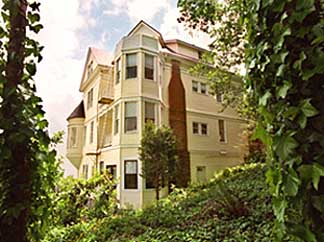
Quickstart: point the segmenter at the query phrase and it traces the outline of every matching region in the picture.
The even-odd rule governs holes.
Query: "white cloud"
[[[44,26],[44,28],[37,37],[41,44],[45,46],[42,53],[43,57],[43,61],[38,66],[38,71],[35,78],[38,94],[42,97],[47,119],[49,120],[49,126],[50,134],[62,130],[66,131],[66,118],[81,100],[81,95],[78,91],[83,67],[84,63],[84,59],[77,58],[76,55],[81,49],[85,56],[87,50],[87,46],[81,46],[79,30],[88,28],[91,25],[95,25],[94,21],[89,21],[89,16],[91,8],[96,0],[91,0],[92,4],[88,5],[88,0],[58,0],[54,1],[43,1],[41,7],[41,22]],[[64,167],[67,168],[68,173],[74,173],[75,169],[65,160]],[[58,146],[59,152],[62,156],[65,152],[65,143]]]
[[[129,17],[132,25],[133,25],[142,20],[149,22],[153,20],[156,15],[160,12],[168,8],[169,4],[168,0],[111,0],[111,4],[107,5],[107,9],[103,12],[108,15],[115,16],[125,14]]]
[[[189,43],[194,44],[203,48],[208,48],[208,44],[210,44],[211,40],[208,34],[202,32],[197,30],[187,29],[184,24],[180,23],[178,23],[177,18],[181,16],[180,15],[179,9],[175,8],[177,7],[173,7],[169,6],[163,17],[162,23],[161,24],[160,31],[164,38],[167,39],[180,39]]]

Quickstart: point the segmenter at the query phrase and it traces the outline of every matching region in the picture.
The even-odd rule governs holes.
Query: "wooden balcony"
[[[99,92],[98,102],[102,104],[109,104],[113,102],[114,98],[114,89],[113,80],[103,80],[103,79],[100,81]]]

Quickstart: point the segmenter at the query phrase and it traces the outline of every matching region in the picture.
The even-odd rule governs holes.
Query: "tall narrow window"
[[[94,121],[92,121],[90,125],[90,144],[92,144],[94,139]]]
[[[116,82],[114,83],[118,84],[120,82],[121,78],[121,62],[120,57],[116,62]]]
[[[207,124],[203,123],[201,123],[201,135],[207,135]]]
[[[93,105],[93,87],[87,94],[87,109],[91,108]]]
[[[84,130],[83,139],[83,144],[85,145],[86,144],[87,132],[87,126],[84,126]]]
[[[99,173],[102,174],[103,174],[104,170],[104,161],[100,161],[99,166]]]
[[[84,179],[88,179],[88,165],[83,165],[82,170],[82,176]]]
[[[137,189],[138,187],[138,177],[137,172],[138,174],[137,167],[137,160],[126,160],[124,164],[124,188],[127,189]]]
[[[114,134],[117,134],[119,131],[119,105],[118,103],[115,107],[114,112]]]
[[[136,78],[137,76],[137,59],[136,61],[137,55],[135,54],[127,54],[126,57],[126,79],[132,78]]]
[[[154,56],[146,54],[145,55],[145,79],[148,79],[153,80],[154,78]]]
[[[146,102],[145,103],[145,123],[149,122],[147,121],[153,121],[151,122],[155,123],[155,105],[154,103]]]
[[[71,137],[70,135],[71,141],[70,139],[71,145],[72,149],[73,148],[77,146],[77,136],[76,138],[77,134],[77,129],[76,127],[72,127],[70,131],[71,131]]]
[[[125,105],[125,132],[133,131],[137,129],[137,109],[136,107],[137,103],[135,102],[126,102]]]
[[[192,91],[194,92],[198,92],[198,82],[196,81],[192,81]]]
[[[224,142],[226,141],[225,138],[225,125],[224,120],[218,120],[219,130],[219,140],[220,142]]]
[[[93,61],[92,61],[88,64],[87,69],[87,77],[88,79],[91,75],[93,71]]]

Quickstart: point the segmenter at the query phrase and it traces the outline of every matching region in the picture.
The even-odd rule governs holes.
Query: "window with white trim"
[[[119,131],[119,104],[117,104],[114,109],[114,134],[117,134]]]
[[[92,61],[88,64],[87,69],[87,78],[89,78],[93,72],[93,61]]]
[[[69,130],[71,131],[70,142],[70,147],[74,148],[77,147],[77,128],[75,127],[73,127]]]
[[[82,167],[82,176],[84,179],[88,179],[88,165],[86,164],[85,163]]]
[[[94,140],[94,121],[92,121],[90,125],[90,141],[89,139],[90,143],[91,144],[92,144]]]
[[[87,134],[87,126],[84,126],[84,130],[83,139],[83,144],[85,145],[86,144]]]
[[[208,135],[208,125],[205,123],[193,122],[192,125],[192,130],[193,134],[201,135],[206,136]]]
[[[225,126],[225,121],[223,120],[218,120],[219,132],[219,141],[222,142],[226,142]]]
[[[116,78],[115,76],[116,80],[115,83],[118,84],[120,82],[121,78],[121,59],[119,58],[116,62]]]
[[[150,102],[145,102],[145,123],[150,122],[148,121],[153,121],[151,122],[155,123],[155,104]]]
[[[137,189],[138,187],[138,173],[137,160],[125,160],[124,163],[124,189]]]
[[[198,84],[200,84],[196,81],[192,81],[192,90],[193,92],[197,92],[198,94],[199,86]]]
[[[137,77],[137,55],[136,53],[134,54],[126,54],[126,79],[135,78]]]
[[[193,80],[192,81],[192,91],[198,93],[206,95],[208,95],[208,88],[206,83],[201,82]]]
[[[91,88],[91,89],[87,94],[87,109],[91,108],[93,105],[93,88]]]
[[[125,102],[125,132],[136,131],[137,129],[137,102]]]
[[[145,54],[145,62],[144,75],[145,79],[154,80],[154,56],[147,54]]]

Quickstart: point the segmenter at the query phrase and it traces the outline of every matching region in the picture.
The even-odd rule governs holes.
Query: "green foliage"
[[[182,21],[188,22],[190,27],[199,27],[212,36],[216,47],[214,52],[227,55],[224,59],[228,67],[236,63],[231,61],[232,54],[228,52],[226,44],[235,54],[243,49],[235,48],[235,44],[244,44],[244,55],[237,55],[240,62],[245,62],[247,70],[245,81],[246,92],[251,95],[252,104],[256,104],[257,112],[256,119],[257,123],[254,137],[259,139],[266,145],[267,153],[267,158],[270,168],[267,174],[267,178],[273,198],[273,209],[277,218],[276,225],[277,238],[281,241],[286,232],[296,236],[305,241],[324,241],[324,216],[319,201],[324,193],[324,180],[322,170],[324,163],[323,149],[324,145],[324,104],[323,100],[324,52],[324,2],[319,0],[304,1],[256,0],[243,1],[239,0],[211,1],[205,1],[179,0],[178,4],[182,9]],[[236,34],[239,41],[230,43],[231,38]]]
[[[212,182],[205,185],[195,185],[185,189],[174,188],[172,193],[166,198],[162,199],[156,204],[146,208],[141,211],[123,210],[113,216],[91,220],[86,223],[80,223],[63,228],[58,227],[52,230],[44,241],[141,241],[273,241],[272,229],[274,221],[274,216],[271,209],[271,198],[268,192],[264,177],[267,169],[265,165],[252,164],[228,169],[217,174]]]
[[[112,215],[115,212],[117,203],[116,200],[116,182],[112,180],[109,174],[105,173],[101,175],[96,175],[89,180],[79,179],[68,177],[60,180],[55,193],[54,202],[55,205],[52,217],[52,225],[61,226],[65,226],[74,224],[96,218],[100,218]]]
[[[60,173],[58,168],[59,164],[56,156],[55,147],[62,135],[61,133],[50,139],[47,128],[48,124],[44,116],[40,98],[35,95],[36,88],[33,78],[36,72],[36,65],[42,58],[40,52],[42,48],[38,42],[26,36],[26,28],[36,33],[43,27],[39,23],[39,3],[35,2],[31,4],[26,1],[12,1],[4,0],[1,11],[0,44],[0,153],[0,237],[1,241],[39,241],[47,231],[52,208],[53,192],[55,188],[55,182]]]
[[[142,175],[146,180],[152,184],[156,191],[156,199],[159,200],[159,191],[162,187],[165,180],[166,181],[171,182],[175,180],[174,177],[176,170],[177,155],[176,144],[176,139],[172,131],[169,127],[164,126],[157,128],[152,122],[148,122],[145,127],[141,141],[141,146],[139,149],[139,155],[142,162]]]
[[[259,101],[258,111],[260,115],[256,132],[256,137],[260,138],[267,146],[268,160],[271,167],[267,174],[267,178],[273,197],[273,208],[277,219],[276,224],[278,239],[281,240],[285,233],[289,232],[305,241],[323,241],[324,237],[323,214],[313,197],[320,197],[324,192],[324,188],[320,181],[323,175],[321,168],[316,169],[324,164],[323,147],[323,116],[323,91],[322,80],[324,75],[323,64],[323,41],[320,37],[324,34],[323,2],[317,1],[250,1],[248,11],[242,15],[242,20],[246,23],[248,42],[246,52],[246,60],[248,68],[247,81],[249,88],[253,90]],[[296,221],[296,213],[301,218]]]

